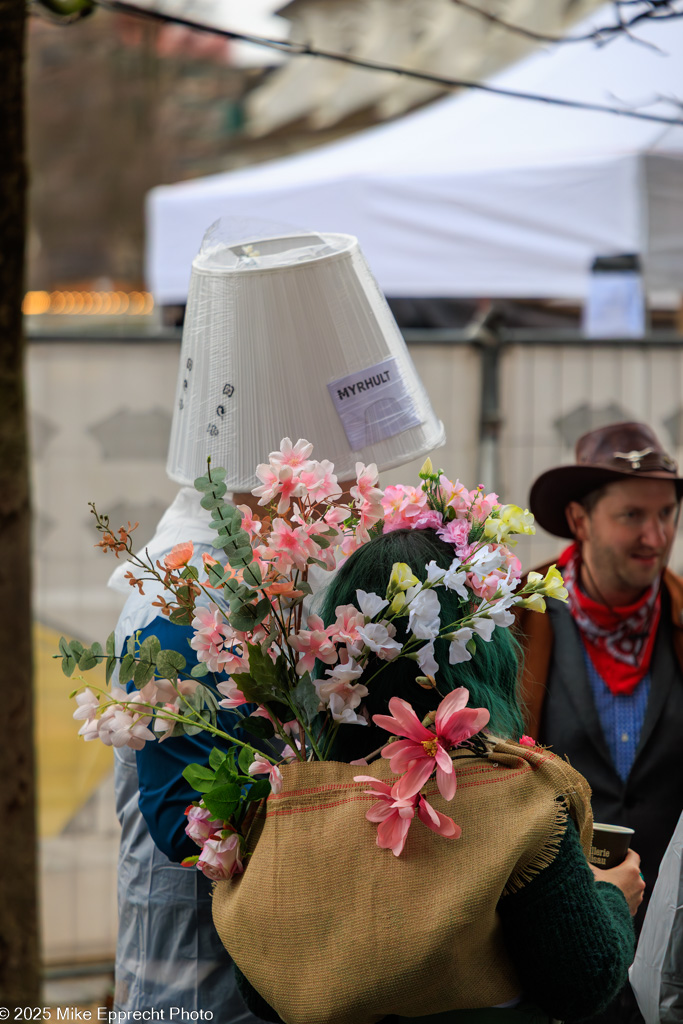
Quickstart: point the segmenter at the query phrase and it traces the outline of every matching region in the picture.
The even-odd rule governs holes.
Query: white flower
[[[427,581],[432,587],[436,587],[442,585],[446,571],[442,568],[433,560],[427,565]]]
[[[463,599],[467,599],[469,595],[466,586],[466,580],[467,576],[466,572],[460,569],[460,560],[455,558],[444,577],[444,584],[446,588],[457,593]]]
[[[505,563],[505,555],[501,553],[501,549],[494,549],[485,545],[478,549],[471,558],[469,563],[470,569],[477,577],[483,578],[488,575],[496,569],[502,568]]]
[[[355,713],[345,702],[342,696],[337,693],[333,693],[330,698],[329,708],[334,720],[343,724],[348,724],[367,725],[366,721],[362,716]]]
[[[466,647],[473,634],[473,630],[468,627],[463,627],[450,635],[451,642],[449,649],[449,663],[452,665],[470,661],[472,656]]]
[[[472,627],[475,632],[486,642],[490,642],[495,628],[495,622],[490,618],[477,617],[473,620]]]
[[[76,700],[79,706],[73,714],[73,718],[77,720],[84,719],[88,721],[93,719],[99,707],[99,698],[87,687],[83,692],[76,695]]]
[[[514,616],[505,606],[496,602],[497,603],[489,608],[489,616],[496,626],[503,628],[511,626],[515,621]]]
[[[417,651],[417,660],[421,670],[424,675],[430,676],[434,677],[438,671],[439,667],[434,657],[434,642],[430,641]]]
[[[431,640],[438,635],[440,627],[440,608],[438,596],[433,590],[422,590],[410,601],[409,610],[409,627],[416,638]]]
[[[367,646],[383,660],[392,660],[398,655],[402,648],[400,643],[392,639],[395,634],[395,627],[389,624],[385,625],[381,623],[370,623],[358,629],[358,634]]]
[[[362,590],[357,590],[356,594],[358,605],[365,617],[371,619],[382,610],[390,603],[375,593],[368,593]]]

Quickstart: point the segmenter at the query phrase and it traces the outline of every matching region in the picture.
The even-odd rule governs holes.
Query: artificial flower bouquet
[[[363,702],[376,675],[397,658],[410,658],[418,664],[417,684],[440,691],[434,640],[447,640],[451,665],[470,660],[496,629],[510,627],[517,604],[543,612],[545,596],[566,599],[560,573],[553,566],[544,577],[531,573],[521,588],[521,566],[507,542],[512,535],[534,533],[533,516],[514,505],[500,505],[497,495],[452,482],[427,459],[420,473],[421,485],[379,487],[376,466],[357,463],[355,484],[344,495],[329,461],[314,461],[310,442],[285,440],[256,471],[261,484],[252,490],[265,515],[226,501],[225,471],[211,467],[195,484],[216,533],[215,546],[225,557],[195,559],[192,540],[178,545],[160,562],[134,552],[131,523],[115,532],[92,505],[103,549],[130,557],[129,583],[142,591],[148,581],[163,591],[154,604],[174,623],[191,628],[197,663],[190,670],[180,649],[163,649],[154,635],[139,643],[131,636],[124,651],[115,651],[113,632],[104,647],[60,640],[63,672],[68,676],[105,662],[107,684],[118,668],[118,681],[108,690],[83,685],[74,691],[83,739],[140,750],[145,744],[205,730],[217,737],[207,765],[190,765],[183,775],[201,797],[187,810],[187,831],[202,850],[191,862],[212,879],[226,879],[244,870],[247,831],[257,803],[282,788],[282,767],[293,761],[327,761],[338,730],[348,724],[367,725]],[[457,786],[451,751],[477,735],[488,723],[488,710],[467,707],[468,690],[462,687],[444,695],[437,709],[420,722],[409,702],[393,697],[387,715],[373,715],[373,722],[394,736],[380,751],[398,778],[392,785],[358,774],[377,799],[365,816],[378,824],[377,844],[400,855],[414,816],[447,839],[461,833],[454,820],[435,810],[420,791],[434,774],[441,796],[450,801]],[[385,593],[356,591],[356,603],[338,607],[331,625],[306,611],[312,566],[328,572],[375,535],[398,529],[430,529],[453,547],[453,560],[446,570],[431,561],[420,580],[409,564],[395,563]],[[437,590],[443,586],[458,595],[460,614],[456,621],[441,622]],[[252,743],[219,727],[218,708],[232,712],[237,733],[254,737]],[[407,619],[403,643],[396,638],[399,619]],[[372,658],[373,675],[363,673]]]

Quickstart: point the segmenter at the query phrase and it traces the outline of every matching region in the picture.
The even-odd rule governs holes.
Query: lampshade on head
[[[333,461],[339,481],[355,476],[355,462],[376,463],[380,470],[394,467],[438,448],[445,440],[443,425],[436,417],[396,323],[354,237],[340,234],[301,233],[225,244],[215,227],[209,230],[192,267],[167,468],[170,478],[186,485],[205,472],[207,457],[227,471],[225,483],[231,491],[248,491],[257,483],[255,469],[286,436],[312,441],[316,457]]]

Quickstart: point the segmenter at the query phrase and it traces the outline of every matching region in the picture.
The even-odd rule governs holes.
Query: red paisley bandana
[[[638,601],[629,605],[610,608],[593,600],[584,593],[579,584],[581,559],[577,544],[572,544],[562,553],[557,564],[562,573],[568,594],[568,605],[593,665],[612,693],[616,695],[630,695],[649,670],[661,609],[660,580],[656,580]]]

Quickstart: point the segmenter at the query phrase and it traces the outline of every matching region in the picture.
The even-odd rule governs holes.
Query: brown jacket
[[[534,738],[538,737],[554,641],[550,616],[526,609],[518,609],[516,634],[522,646],[524,657],[520,691],[527,732]],[[662,583],[670,595],[675,655],[683,674],[683,579],[666,568]],[[535,570],[545,575],[552,562]]]

